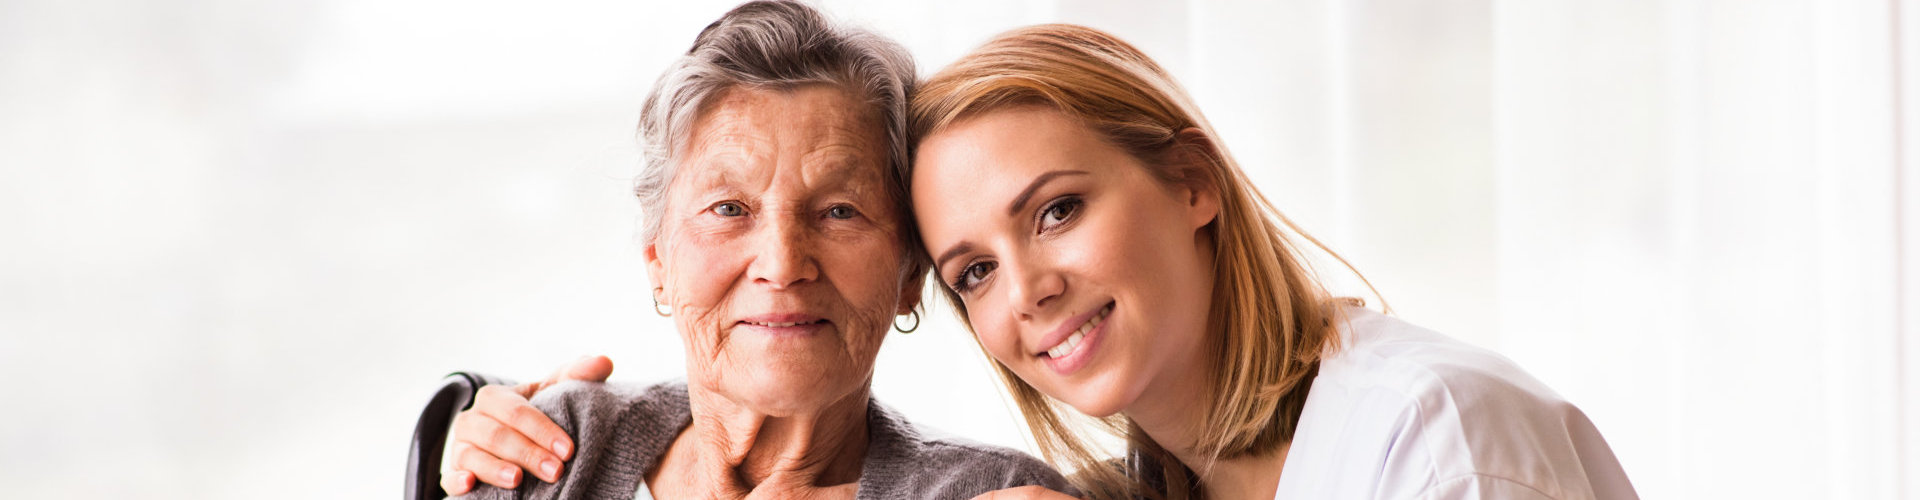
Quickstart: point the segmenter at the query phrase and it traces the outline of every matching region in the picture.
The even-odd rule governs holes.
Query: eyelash
[[[737,217],[746,215],[746,208],[743,203],[735,201],[726,201],[717,203],[710,207],[708,211],[723,217]],[[729,206],[734,207],[740,212],[738,214],[730,215],[722,213],[722,209]]]
[[[1074,221],[1079,209],[1086,203],[1079,196],[1070,195],[1058,198],[1044,206],[1035,217],[1037,231],[1043,233],[1057,231],[1061,227]],[[1048,225],[1048,218],[1057,210],[1063,208],[1067,210],[1058,222]]]
[[[1064,196],[1045,205],[1035,216],[1037,231],[1041,233],[1055,232],[1072,222],[1085,202],[1079,196]],[[988,277],[984,273],[990,273],[997,268],[997,264],[990,261],[975,261],[964,266],[958,276],[948,285],[957,292],[965,293],[976,287]],[[1058,221],[1048,224],[1048,218],[1060,209],[1065,209],[1065,214],[1060,216]],[[970,279],[977,271],[983,275],[977,279]]]
[[[860,212],[852,206],[845,204],[837,204],[827,208],[823,213],[829,218],[839,220],[849,220],[859,216]],[[848,213],[846,217],[835,217],[831,214],[837,209],[845,209]]]
[[[983,273],[989,273],[997,268],[997,264],[990,261],[977,261],[970,263],[963,267],[958,276],[949,284],[956,292],[964,294],[978,286],[979,282],[983,282],[986,278]],[[969,276],[973,274],[975,269],[982,269],[983,276],[977,281],[970,281]]]

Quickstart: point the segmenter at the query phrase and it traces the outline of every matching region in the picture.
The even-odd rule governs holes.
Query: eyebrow
[[[935,267],[937,273],[939,269],[944,267],[946,262],[958,256],[971,252],[973,249],[973,245],[967,242],[963,242],[943,252],[936,260]]]
[[[1047,183],[1058,177],[1070,175],[1090,175],[1089,172],[1077,170],[1056,170],[1044,173],[1034,178],[1014,199],[1009,205],[1007,212],[1009,216],[1017,216],[1031,200],[1034,194]],[[973,244],[963,242],[941,253],[935,260],[935,270],[945,267],[946,262],[960,255],[973,251]]]
[[[1019,193],[1009,205],[1007,211],[1008,216],[1015,216],[1022,212],[1038,189],[1055,178],[1067,175],[1090,175],[1089,172],[1076,170],[1055,170],[1039,175],[1024,189]]]

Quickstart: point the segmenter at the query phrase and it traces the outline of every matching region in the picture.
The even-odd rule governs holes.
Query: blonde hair
[[[1337,346],[1342,303],[1357,303],[1357,299],[1334,299],[1319,282],[1289,233],[1296,235],[1352,270],[1352,266],[1299,229],[1256,190],[1186,94],[1164,70],[1131,45],[1101,31],[1076,25],[1048,24],[1004,32],[925,81],[910,102],[912,136],[922,138],[966,117],[1019,106],[1045,105],[1072,117],[1140,160],[1162,181],[1218,190],[1221,212],[1206,228],[1212,238],[1214,283],[1207,328],[1211,386],[1194,450],[1213,460],[1274,452],[1293,438],[1309,385],[1323,355]],[[1069,423],[1073,410],[1044,395],[996,361],[996,370],[1016,401],[1043,455],[1058,467],[1075,469],[1074,483],[1094,498],[1166,497],[1193,498],[1203,496],[1194,474],[1122,414],[1094,420],[1095,427],[1126,440],[1129,458],[1118,463],[1097,456],[1088,436]],[[965,320],[966,307],[950,288],[942,287],[945,296]],[[1198,129],[1207,140],[1181,139],[1188,129]],[[1198,168],[1178,159],[1204,158]]]

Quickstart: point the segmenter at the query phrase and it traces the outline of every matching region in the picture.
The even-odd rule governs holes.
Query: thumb
[[[604,356],[595,355],[581,358],[561,368],[555,372],[547,379],[542,381],[523,384],[515,387],[515,391],[525,397],[530,398],[536,393],[550,386],[569,380],[592,382],[604,382],[610,375],[613,369],[611,360]]]
[[[594,382],[604,382],[611,374],[613,370],[613,364],[611,360],[604,356],[595,355],[582,358],[565,367],[558,373],[556,378],[563,380],[574,380]]]

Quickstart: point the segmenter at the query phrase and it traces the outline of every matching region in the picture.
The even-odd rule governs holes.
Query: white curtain
[[[1915,427],[1915,340],[1905,322],[1915,313],[1909,259],[1917,214],[1903,196],[1917,184],[1905,158],[1916,55],[1913,4],[1887,1],[1613,1],[1297,2],[1276,6],[1200,1],[1190,4],[1186,53],[1188,83],[1248,164],[1264,166],[1265,189],[1362,267],[1402,315],[1507,354],[1579,405],[1601,426],[1644,495],[1656,498],[1909,498],[1920,493]]]
[[[533,378],[582,353],[612,354],[621,380],[659,380],[685,371],[671,324],[652,315],[633,234],[634,205],[625,193],[635,160],[631,132],[640,97],[660,68],[733,1],[641,2],[102,0],[0,2],[0,288],[0,376],[13,387],[0,410],[0,478],[26,498],[380,497],[397,489],[411,419],[437,376],[458,368]],[[1261,187],[1281,208],[1360,267],[1402,317],[1506,354],[1584,409],[1606,435],[1644,496],[1651,498],[1908,498],[1920,495],[1920,342],[1907,324],[1919,315],[1920,214],[1904,195],[1920,191],[1920,172],[1909,168],[1920,86],[1920,6],[1903,0],[1118,1],[938,2],[824,1],[825,10],[903,41],[929,73],[996,32],[1033,22],[1076,22],[1110,30],[1142,47],[1180,77]],[[924,424],[988,442],[1026,446],[976,347],[939,307],[918,333],[889,340],[876,375],[875,393]]]

